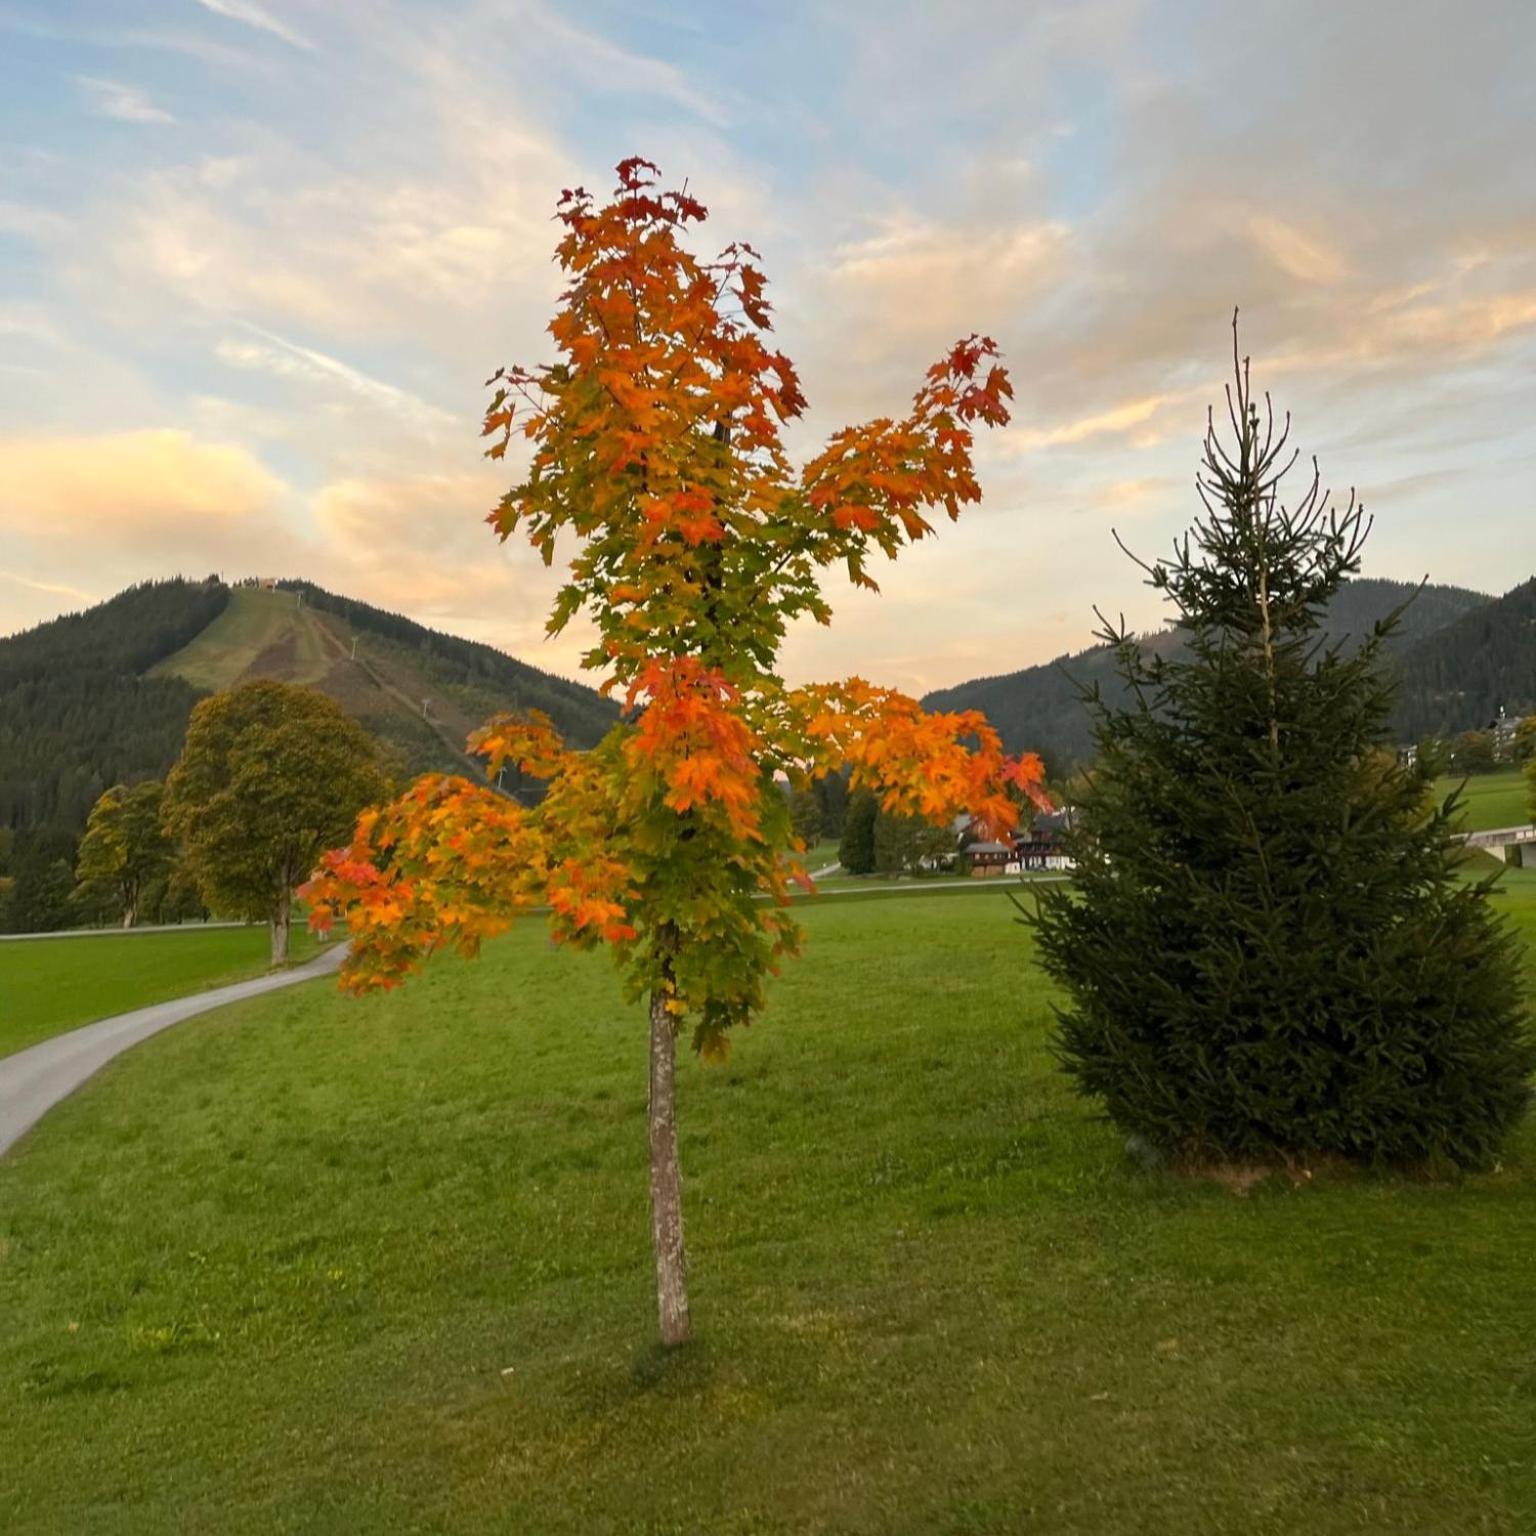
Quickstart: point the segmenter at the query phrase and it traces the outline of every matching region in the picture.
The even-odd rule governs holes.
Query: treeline
[[[226,606],[230,593],[222,584],[176,579],[133,586],[108,602],[0,641],[0,826],[13,830],[23,850],[36,834],[59,833],[72,841],[102,791],[113,784],[163,775],[179,752],[197,691],[180,679],[141,675],[199,634]]]
[[[589,687],[560,678],[484,644],[443,633],[409,619],[333,593],[302,580],[280,581],[282,589],[303,593],[305,601],[317,609],[337,615],[355,630],[374,634],[417,652],[445,684],[492,693],[504,711],[538,709],[551,716],[568,741],[585,748],[595,744],[618,719],[618,707]]]

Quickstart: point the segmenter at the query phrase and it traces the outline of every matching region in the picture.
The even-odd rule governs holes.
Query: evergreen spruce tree
[[[1393,695],[1381,654],[1401,609],[1351,651],[1320,636],[1323,606],[1358,565],[1369,523],[1354,498],[1337,510],[1314,470],[1298,503],[1285,507],[1279,482],[1295,461],[1266,397],[1262,421],[1233,328],[1235,382],[1227,397],[1234,442],[1228,447],[1209,421],[1198,487],[1205,511],[1167,560],[1142,568],[1173,605],[1188,651],[1174,660],[1150,654],[1120,625],[1103,622],[1130,699],[1114,709],[1092,694],[1099,758],[1068,841],[1079,867],[1075,888],[1047,888],[1032,916],[1044,966],[1068,994],[1058,1013],[1060,1058],[1082,1092],[1101,1100],[1116,1123],[1171,1157],[1192,1162],[1293,1160],[1331,1154],[1374,1164],[1485,1166],[1529,1103],[1536,1053],[1525,1022],[1517,944],[1489,905],[1490,887],[1457,873],[1456,797],[1433,804],[1423,769],[1400,764],[1384,733]]]

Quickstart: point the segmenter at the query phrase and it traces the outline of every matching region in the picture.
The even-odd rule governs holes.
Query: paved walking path
[[[0,1155],[4,1152],[47,1112],[121,1052],[167,1027],[212,1009],[334,972],[343,960],[346,944],[337,944],[303,965],[281,972],[172,1000],[101,1020],[46,1040],[0,1060]]]
[[[29,942],[41,940],[85,939],[105,937],[134,937],[145,934],[164,933],[182,933],[254,927],[267,927],[264,923],[258,924],[242,921],[221,920],[204,922],[189,922],[173,924],[139,925],[129,928],[118,926],[56,930],[39,933],[0,933],[0,942]]]

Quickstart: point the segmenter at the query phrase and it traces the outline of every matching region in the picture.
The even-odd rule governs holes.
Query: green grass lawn
[[[812,872],[836,861],[839,856],[839,841],[835,839],[823,839],[809,846],[804,857],[807,868]]]
[[[405,991],[353,1004],[320,982],[221,1011],[149,1040],[59,1107],[0,1166],[0,1530],[18,1532],[994,1533],[1528,1533],[1536,1528],[1536,1126],[1528,1125],[1501,1170],[1456,1184],[1340,1175],[1234,1194],[1140,1170],[1052,1066],[1044,995],[1010,906],[998,890],[807,904],[809,946],[723,1068],[680,1067],[682,1138],[697,1343],[668,1358],[656,1353],[646,1214],[643,1026],[601,958],[551,949],[535,926],[488,947],[480,963],[442,962]],[[1536,941],[1536,881],[1514,879],[1501,900]]]
[[[1509,770],[1490,774],[1473,776],[1466,780],[1462,795],[1466,824],[1469,830],[1487,830],[1530,824],[1533,818],[1529,785],[1521,771]],[[1442,798],[1463,783],[1458,777],[1446,777],[1436,781],[1435,794]]]
[[[43,938],[0,943],[0,1058],[61,1032],[111,1015],[261,974],[267,970],[271,943],[265,927],[207,929],[191,926],[176,932],[106,933],[74,938]],[[313,954],[317,945],[307,932],[296,925],[291,936],[291,956],[297,962]]]

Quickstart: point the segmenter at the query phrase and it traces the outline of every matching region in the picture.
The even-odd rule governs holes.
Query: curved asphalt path
[[[46,1040],[0,1060],[0,1155],[6,1151],[51,1108],[79,1087],[109,1061],[128,1048],[170,1026],[210,1010],[334,972],[342,962],[347,946],[341,942],[293,969],[172,1000],[101,1020]]]

